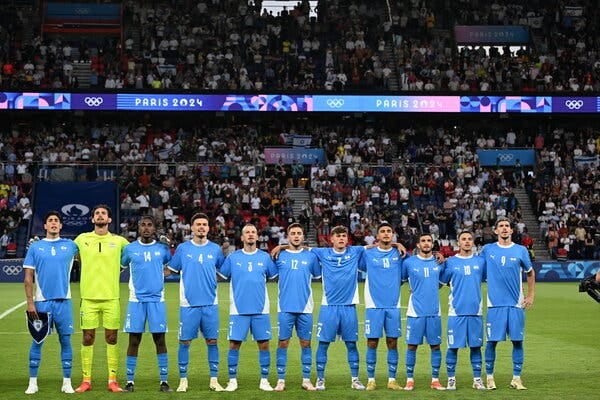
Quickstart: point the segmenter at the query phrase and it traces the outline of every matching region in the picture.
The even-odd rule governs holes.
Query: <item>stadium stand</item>
[[[16,255],[23,254],[29,216],[27,204],[34,182],[55,179],[60,167],[71,166],[73,180],[117,180],[121,191],[121,234],[129,236],[141,209],[149,208],[174,245],[189,236],[188,217],[200,209],[215,218],[214,235],[235,244],[241,221],[254,221],[261,228],[265,249],[281,242],[284,226],[297,219],[306,224],[312,243],[326,242],[330,227],[342,222],[350,227],[353,243],[368,243],[379,220],[393,221],[398,239],[413,249],[417,231],[431,231],[441,252],[452,253],[458,230],[473,229],[478,246],[492,240],[491,225],[498,215],[508,215],[516,225],[516,242],[533,240],[531,251],[541,260],[547,255],[580,259],[599,258],[600,184],[598,164],[579,161],[599,158],[600,141],[597,123],[531,119],[499,121],[493,129],[478,119],[428,119],[374,118],[368,115],[345,116],[335,125],[320,115],[303,122],[288,117],[275,122],[242,117],[196,121],[188,117],[95,115],[91,118],[39,115],[39,122],[15,115],[1,127],[0,227],[3,252],[18,243]],[[73,89],[130,90],[283,91],[414,92],[451,93],[600,92],[600,69],[598,32],[599,11],[587,2],[532,1],[525,4],[499,0],[473,8],[468,1],[447,2],[443,0],[379,2],[340,0],[318,1],[315,9],[308,0],[275,14],[261,8],[261,1],[154,1],[102,2],[111,6],[83,21],[69,14],[68,1],[14,1],[0,11],[0,85],[4,90]],[[266,164],[262,149],[279,143],[281,133],[305,133],[326,152],[327,162],[294,172],[291,167]],[[459,49],[453,39],[455,25],[527,25],[531,40],[517,49],[468,45]],[[477,148],[535,148],[536,166],[504,168],[478,165]]]

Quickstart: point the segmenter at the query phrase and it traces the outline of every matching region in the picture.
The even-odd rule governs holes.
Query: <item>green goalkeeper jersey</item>
[[[87,232],[79,235],[74,241],[78,245],[81,264],[81,273],[80,290],[82,299],[99,300],[103,300],[118,299],[120,294],[119,286],[121,267],[120,263],[122,250],[129,242],[121,236],[110,233],[103,235],[99,235],[94,232]]]

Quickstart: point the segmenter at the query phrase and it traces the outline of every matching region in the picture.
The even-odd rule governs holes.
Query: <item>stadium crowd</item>
[[[567,251],[570,258],[594,258],[598,256],[598,237],[600,180],[597,159],[600,147],[599,133],[591,127],[571,129],[556,126],[552,131],[531,138],[510,128],[487,134],[470,126],[427,125],[421,128],[402,128],[394,134],[388,131],[385,124],[361,121],[328,125],[315,121],[299,127],[290,122],[262,124],[221,124],[179,129],[137,121],[105,123],[101,120],[90,124],[65,120],[31,125],[23,130],[17,125],[2,135],[0,154],[0,201],[2,212],[3,249],[12,242],[10,232],[31,219],[32,184],[34,180],[55,179],[53,167],[80,163],[69,179],[81,180],[116,179],[121,191],[121,235],[136,238],[138,216],[149,213],[156,218],[158,230],[170,237],[174,246],[190,237],[189,217],[200,210],[214,218],[213,236],[234,246],[243,222],[253,221],[260,230],[261,248],[268,249],[285,242],[284,230],[290,222],[299,221],[321,243],[327,243],[330,228],[339,224],[347,225],[354,243],[373,243],[375,226],[385,219],[395,227],[396,239],[413,249],[419,231],[430,232],[442,253],[453,254],[457,232],[466,229],[473,230],[476,245],[480,246],[493,240],[493,221],[504,215],[516,224],[514,241],[531,246],[531,241],[546,241],[554,258]],[[264,147],[278,145],[281,132],[293,132],[310,132],[314,146],[325,149],[327,162],[320,165],[266,164],[263,152]],[[476,149],[527,147],[536,149],[536,166],[484,167],[479,165]],[[526,189],[539,220],[540,237],[531,237],[514,192],[515,187]],[[308,190],[311,198],[304,204],[295,205],[286,188],[301,185]],[[589,163],[580,162],[582,155]]]
[[[302,1],[294,8],[274,14],[262,8],[262,1],[249,2],[245,0],[220,1],[148,2],[130,0],[123,4],[123,42],[109,35],[102,35],[101,42],[92,36],[77,39],[70,35],[45,35],[43,39],[35,26],[30,38],[24,33],[29,29],[19,8],[5,7],[0,13],[0,87],[14,89],[75,88],[80,85],[74,72],[74,63],[89,62],[91,87],[141,89],[265,90],[397,90],[389,84],[394,80],[401,91],[596,91],[600,90],[600,43],[596,36],[600,19],[599,10],[587,1],[533,1],[526,4],[509,0],[497,0],[486,4],[468,1],[410,0],[371,3],[354,0],[319,1],[312,11],[308,1]],[[459,47],[452,41],[454,25],[524,25],[531,31],[531,43],[521,48],[468,46]]]
[[[214,234],[235,244],[241,220],[252,220],[262,229],[261,246],[266,249],[285,241],[284,228],[296,219],[315,231],[318,242],[326,242],[330,227],[342,222],[350,228],[353,242],[373,242],[374,228],[382,220],[393,221],[398,239],[413,249],[418,230],[431,232],[442,250],[451,252],[457,231],[472,228],[478,246],[493,240],[492,223],[498,216],[508,216],[517,226],[515,242],[546,241],[553,257],[590,258],[598,258],[598,165],[579,162],[581,157],[597,161],[599,145],[598,131],[592,127],[572,129],[556,125],[539,128],[537,137],[507,125],[499,132],[445,123],[392,130],[383,123],[331,124],[316,121],[300,127],[290,121],[278,124],[250,123],[203,124],[179,128],[145,120],[116,122],[100,119],[91,123],[72,123],[67,119],[49,124],[13,125],[2,130],[0,184],[0,253],[14,256],[14,229],[29,222],[32,184],[37,179],[50,179],[51,165],[82,162],[73,180],[118,179],[123,196],[121,233],[129,237],[136,234],[137,215],[150,211],[175,244],[190,237],[187,219],[197,210],[215,217]],[[306,0],[275,15],[262,8],[260,1],[143,2],[131,0],[124,3],[124,43],[105,36],[104,42],[48,35],[43,40],[34,26],[32,41],[27,40],[23,11],[12,5],[0,11],[0,85],[4,89],[77,87],[72,63],[91,62],[93,86],[107,88],[245,90],[387,90],[395,79],[399,90],[527,91],[598,91],[600,67],[598,56],[598,11],[585,2],[532,1],[525,5],[501,0],[472,7],[469,1],[450,2],[439,0],[383,2],[372,5],[362,1],[320,1],[313,11]],[[471,48],[458,49],[448,34],[455,25],[528,25],[535,44],[518,50]],[[314,146],[326,149],[327,161],[324,165],[267,165],[262,152],[265,146],[278,144],[281,132],[310,134]],[[478,165],[477,148],[534,147],[537,159],[536,167],[491,168]],[[539,219],[540,237],[530,238],[512,189],[525,187]],[[304,184],[311,196],[298,215],[285,187]]]

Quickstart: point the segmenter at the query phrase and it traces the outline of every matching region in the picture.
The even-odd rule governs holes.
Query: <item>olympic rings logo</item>
[[[570,109],[572,110],[576,110],[580,109],[583,105],[584,104],[583,100],[566,100],[565,102],[565,106]]]
[[[101,97],[86,97],[85,96],[84,101],[89,107],[99,107],[103,102],[103,98]]]
[[[327,105],[331,108],[341,108],[344,104],[344,100],[342,99],[328,99],[327,101]]]
[[[14,276],[19,274],[22,270],[22,266],[18,265],[4,265],[2,269],[5,274],[8,275],[12,275]]]
[[[501,161],[505,162],[510,161],[514,158],[513,154],[507,153],[501,153],[503,154],[499,154],[497,158]]]

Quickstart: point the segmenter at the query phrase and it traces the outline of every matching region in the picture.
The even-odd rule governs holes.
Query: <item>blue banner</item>
[[[292,164],[296,160],[302,164],[309,164],[311,165],[315,163],[322,165],[326,165],[327,163],[324,150],[320,149],[302,148],[297,147],[293,148],[264,148],[265,162],[267,164],[277,164],[280,160],[285,164]]]
[[[502,148],[504,149],[478,150],[477,153],[479,160],[481,166],[514,166],[518,160],[522,166],[531,166],[535,165],[535,151],[532,149],[522,149]]]
[[[454,28],[456,44],[527,44],[530,40],[529,30],[528,26],[514,25],[458,25]]]
[[[398,96],[386,95],[342,95],[338,93],[322,94],[285,95],[281,94],[185,94],[163,93],[88,93],[50,92],[0,92],[0,110],[54,110],[161,111],[281,112],[367,112],[448,113],[520,113],[547,114],[558,113],[563,114],[600,113],[600,97],[594,96],[524,96],[520,95],[508,96],[461,96],[409,95]]]
[[[58,3],[54,2],[48,2],[46,5],[46,19],[57,19],[70,22],[78,21],[83,22],[89,20],[100,20],[119,21],[121,12],[121,4],[109,4],[105,3],[101,4],[85,3],[66,3],[62,2]]]
[[[576,282],[588,276],[596,273],[600,267],[600,261],[579,261],[561,262],[548,261],[546,262],[535,262],[533,263],[536,274],[536,282],[557,282],[561,281]]]
[[[22,266],[24,259],[0,259],[0,282],[18,282],[22,283],[24,280],[24,270]]]
[[[106,182],[43,182],[37,183],[33,203],[34,214],[33,219],[32,235],[45,236],[44,219],[46,213],[52,210],[59,211],[62,217],[63,225],[61,236],[66,237],[74,237],[81,233],[93,230],[93,226],[91,222],[91,211],[97,204],[106,204],[112,209],[112,221],[109,227],[110,231],[117,232],[118,222],[118,188],[116,182],[112,181]]]

